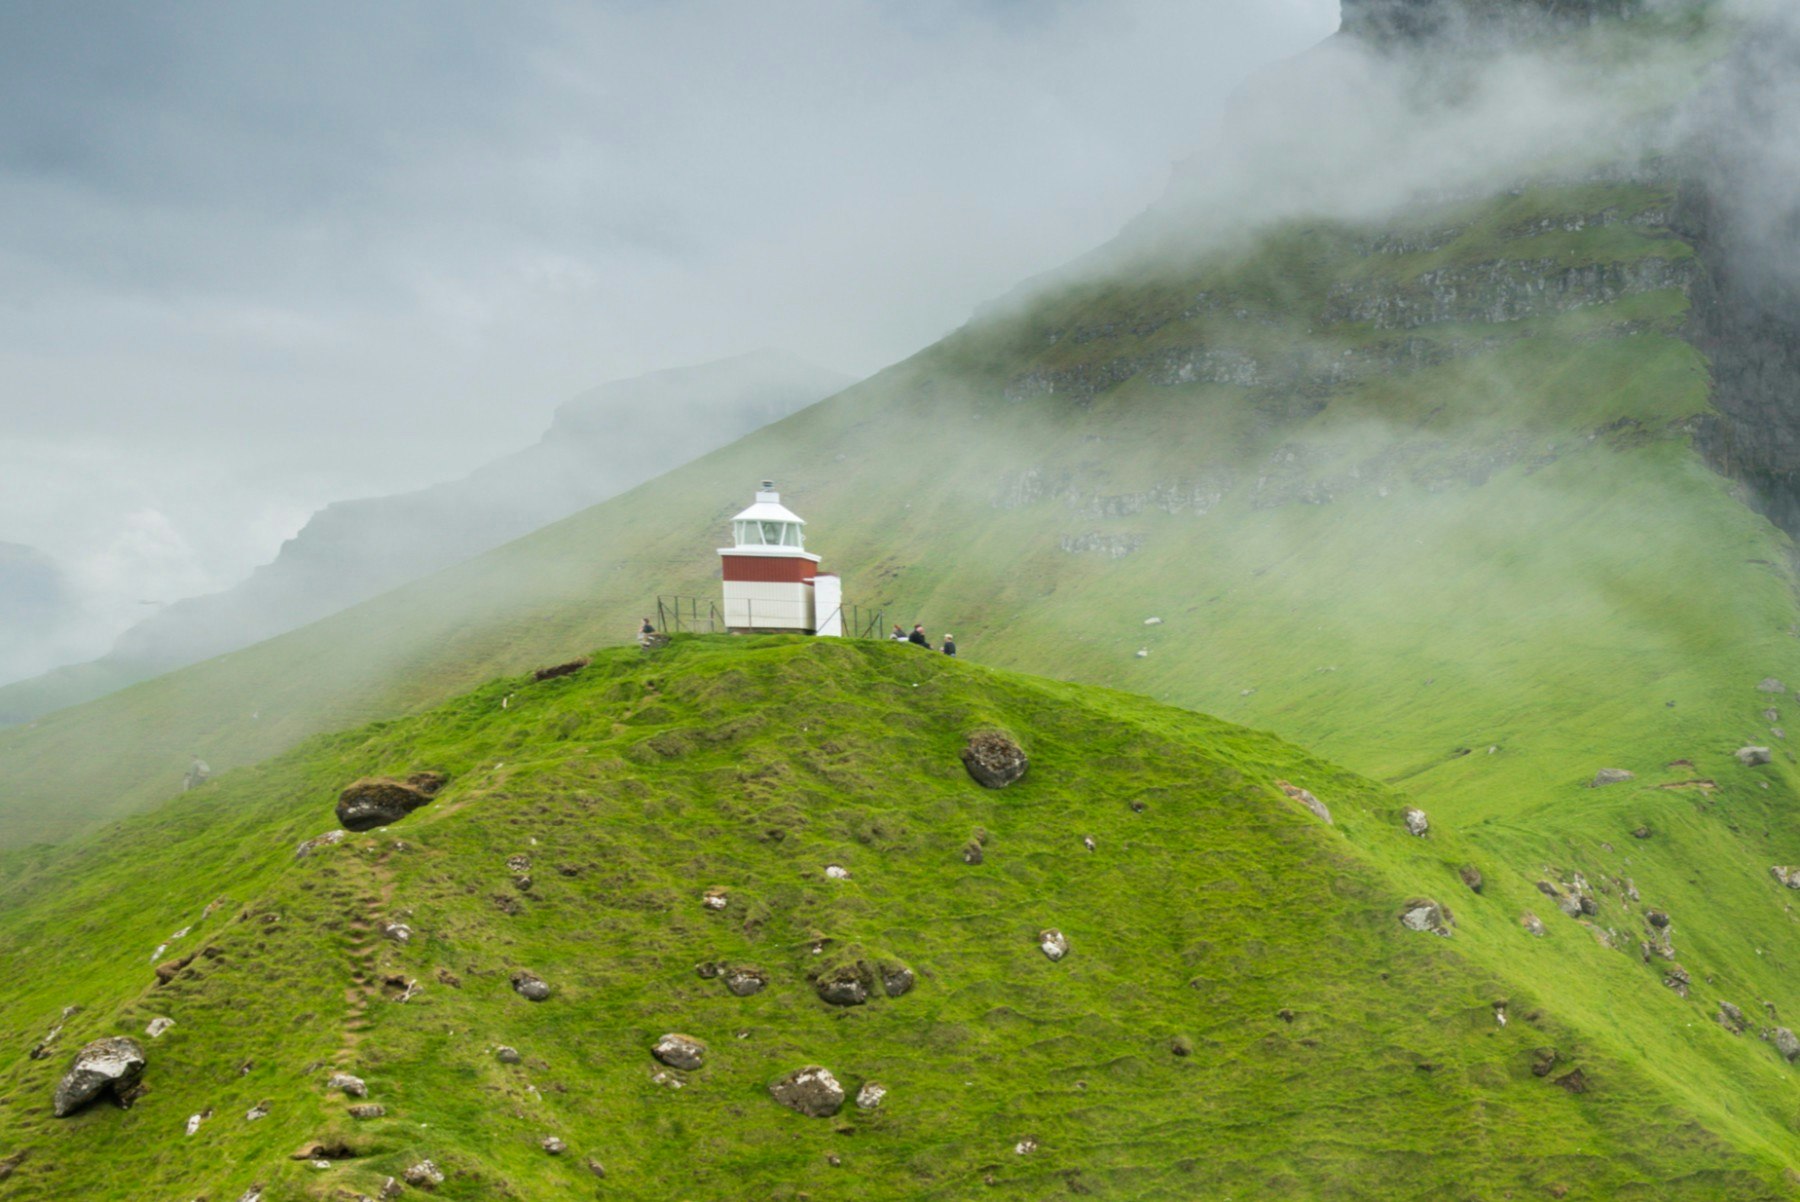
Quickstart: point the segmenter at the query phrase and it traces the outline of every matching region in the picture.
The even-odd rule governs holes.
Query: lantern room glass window
[[[802,529],[799,523],[792,522],[741,520],[734,523],[736,544],[741,547],[778,547],[800,550],[804,547]]]

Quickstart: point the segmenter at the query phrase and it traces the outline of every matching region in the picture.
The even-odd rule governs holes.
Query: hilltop
[[[1527,1196],[1734,1199],[1793,1197],[1771,1150],[1794,1074],[1771,1046],[1702,1021],[1685,1039],[1690,1066],[1742,1075],[1731,1105],[1694,1110],[1626,1038],[1573,1025],[1559,995],[1613,983],[1586,930],[1509,883],[1468,885],[1485,856],[1451,826],[1410,834],[1403,799],[1274,738],[1135,697],[1011,675],[884,643],[679,638],[660,652],[610,651],[571,676],[501,679],[424,714],[325,738],[0,874],[0,949],[19,972],[0,1007],[5,1042],[45,1052],[0,1066],[0,1156],[12,1198],[371,1198],[414,1168],[407,1194],[459,1198],[759,1196],[1195,1198]],[[88,1039],[133,1034],[147,1052],[146,1091],[128,1111],[103,1102],[58,1120],[48,1102],[69,1056]],[[392,826],[324,843],[337,793],[355,777],[446,774],[432,800]],[[982,788],[957,759],[972,734],[999,731],[1025,749],[1030,769],[1007,789]],[[809,1117],[780,1105],[769,1085],[813,1064],[830,1070],[848,1096],[834,1117]],[[665,1067],[651,1052],[670,1033],[704,1043],[699,1068]],[[1595,922],[1629,921],[1641,907],[1607,883]],[[828,1004],[820,982],[866,982],[862,1004]],[[1443,936],[1401,922],[1429,903]],[[1546,936],[1519,925],[1522,904],[1544,910]],[[1652,984],[1663,1008],[1687,1005]]]

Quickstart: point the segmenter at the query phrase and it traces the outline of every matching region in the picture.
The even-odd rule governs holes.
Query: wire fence
[[[811,630],[811,619],[801,602],[769,600],[741,600],[727,601],[686,596],[658,596],[656,627],[659,633],[719,633],[734,630]],[[878,639],[884,637],[885,609],[844,604],[837,611],[843,622],[843,637],[858,639]],[[830,615],[824,615],[817,624],[822,628],[829,624]]]

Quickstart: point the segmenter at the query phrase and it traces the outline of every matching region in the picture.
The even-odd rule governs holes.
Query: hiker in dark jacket
[[[901,625],[895,624],[892,631],[891,640],[897,642],[908,642],[907,636]]]
[[[930,644],[921,624],[915,624],[908,638],[909,642],[930,650]]]
[[[953,634],[945,633],[944,640],[942,646],[942,653],[947,656],[954,657],[958,654]]]

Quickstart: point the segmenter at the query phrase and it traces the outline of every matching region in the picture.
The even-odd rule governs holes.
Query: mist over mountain
[[[46,657],[54,654],[54,644],[59,634],[74,618],[75,601],[60,571],[50,558],[33,548],[17,544],[0,542],[0,630],[7,632],[0,644],[0,679],[11,679],[44,669]]]
[[[532,447],[496,460],[463,478],[414,492],[338,502],[317,513],[270,563],[227,592],[176,602],[126,632],[108,656],[0,690],[0,721],[21,722],[202,659],[243,647],[321,618],[510,540],[628,489],[848,386],[852,379],[782,352],[766,351],[604,385],[561,405],[544,437]],[[20,604],[43,608],[55,601],[39,561],[37,577],[20,579]],[[7,626],[27,647],[33,626]],[[7,596],[11,579],[0,582],[0,596]],[[27,670],[42,664],[20,659]],[[35,561],[19,560],[21,573]]]

